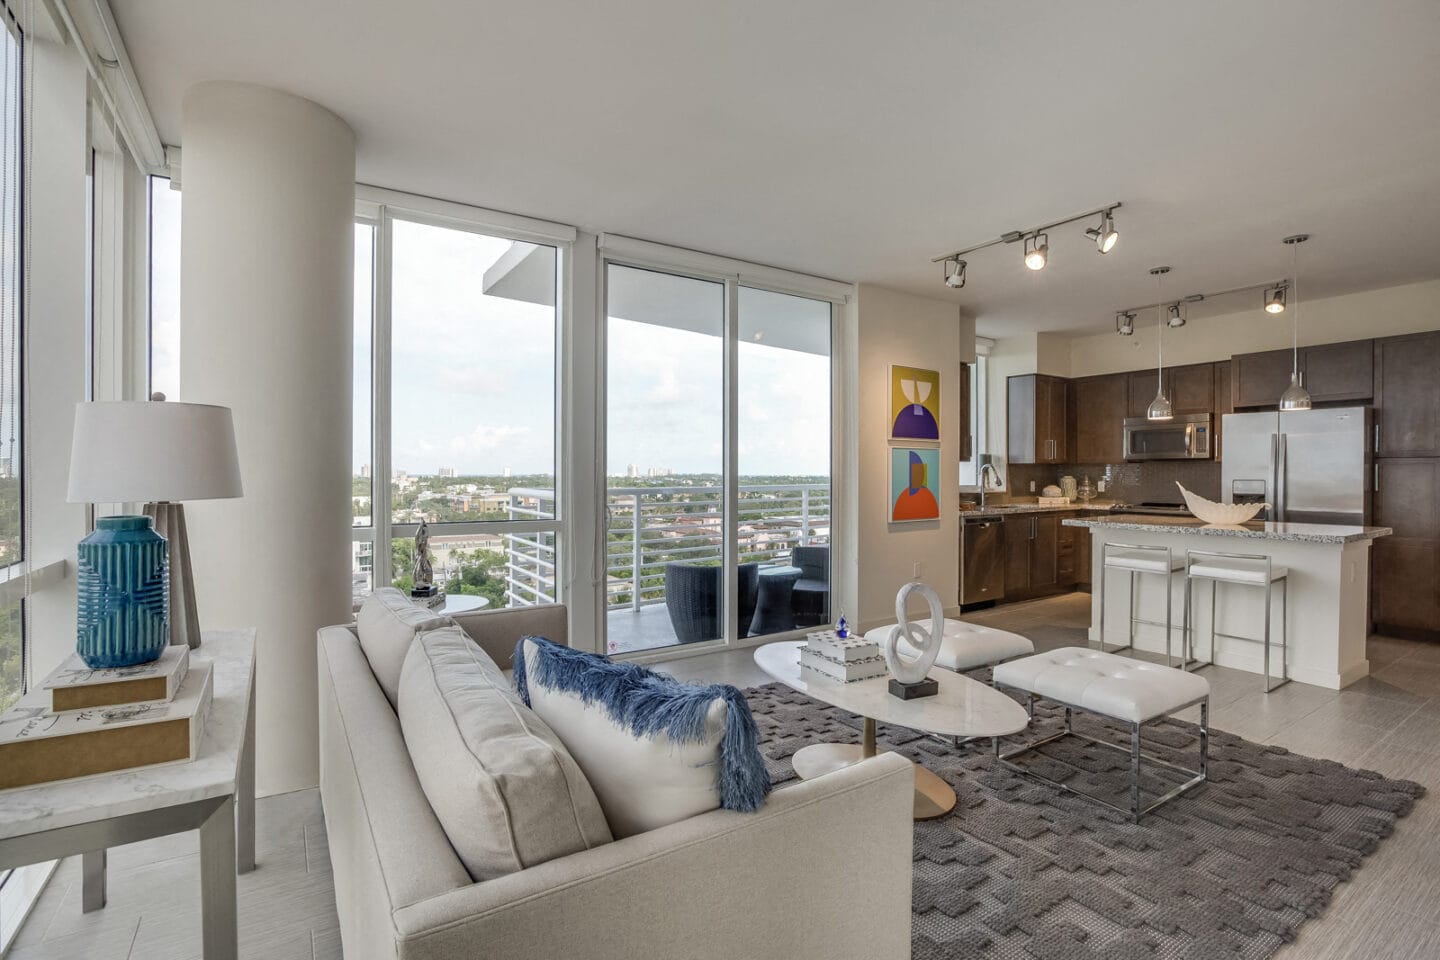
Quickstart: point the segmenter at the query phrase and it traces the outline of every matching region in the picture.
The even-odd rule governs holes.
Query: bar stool
[[[1135,613],[1136,577],[1140,575],[1159,575],[1165,578],[1166,615],[1164,624],[1166,644],[1166,665],[1171,666],[1172,597],[1170,583],[1171,575],[1184,567],[1184,561],[1174,555],[1169,546],[1128,544],[1104,542],[1102,546],[1102,568],[1099,591],[1100,617],[1099,641],[1101,652],[1111,653],[1133,649],[1137,618]],[[1106,648],[1105,637],[1106,608],[1105,603],[1105,573],[1110,570],[1118,570],[1130,573],[1129,604],[1129,629],[1127,643],[1113,648]],[[1182,656],[1186,646],[1182,640]]]
[[[1288,568],[1276,566],[1269,555],[1240,554],[1187,550],[1185,561],[1186,577],[1183,621],[1185,641],[1187,645],[1185,669],[1199,669],[1214,663],[1216,638],[1220,637],[1264,644],[1264,692],[1268,693],[1289,682],[1286,652],[1288,644]],[[1216,594],[1221,583],[1265,588],[1264,634],[1258,638],[1219,633],[1216,627]],[[1195,659],[1190,627],[1193,584],[1206,580],[1211,581],[1211,628],[1210,659],[1202,662]],[[1281,673],[1279,682],[1272,684],[1270,671],[1272,602],[1275,583],[1281,584],[1281,620],[1280,643]]]

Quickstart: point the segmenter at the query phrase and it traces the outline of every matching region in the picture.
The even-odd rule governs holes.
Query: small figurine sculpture
[[[849,637],[849,633],[848,624],[846,619],[842,612],[836,624],[835,631],[836,636],[841,639],[845,639]]]
[[[415,540],[415,558],[412,577],[413,583],[411,593],[413,597],[430,597],[436,595],[437,589],[433,583],[433,568],[430,561],[428,548],[430,536],[427,522],[422,519]]]

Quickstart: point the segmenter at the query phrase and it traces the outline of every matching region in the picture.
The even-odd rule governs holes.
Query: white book
[[[48,691],[37,687],[0,716],[0,789],[64,780],[143,766],[192,760],[199,754],[205,720],[213,697],[212,664],[201,660],[188,674],[172,701],[156,704],[126,704],[55,713],[49,710]]]
[[[168,645],[156,660],[127,667],[95,669],[87,666],[78,654],[72,654],[47,676],[40,686],[49,693],[49,711],[58,712],[130,704],[157,704],[172,701],[189,671],[189,647],[185,645]]]
[[[842,661],[870,659],[882,655],[878,644],[853,635],[845,638],[840,638],[831,630],[807,634],[806,643],[809,648],[833,660]]]
[[[886,676],[888,671],[884,657],[842,662],[832,660],[802,646],[800,653],[800,663],[802,670],[810,670],[828,679],[846,683],[856,682]]]

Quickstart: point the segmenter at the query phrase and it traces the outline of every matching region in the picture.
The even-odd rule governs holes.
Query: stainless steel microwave
[[[1213,459],[1213,430],[1212,414],[1179,415],[1167,421],[1154,421],[1144,418],[1129,418],[1124,421],[1123,430],[1124,460],[1131,461],[1193,459]]]

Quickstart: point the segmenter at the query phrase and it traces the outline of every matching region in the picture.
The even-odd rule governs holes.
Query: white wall
[[[354,134],[340,119],[315,104],[277,91],[236,83],[204,83],[187,92],[183,112],[184,176],[181,277],[181,393],[187,402],[219,403],[233,408],[245,497],[187,504],[200,619],[204,628],[257,626],[257,790],[264,795],[312,786],[318,779],[315,631],[321,626],[350,620],[350,509],[347,496],[351,451]]]
[[[894,598],[900,587],[913,578],[914,564],[920,563],[920,578],[935,589],[950,612],[958,608],[959,546],[958,490],[959,448],[959,364],[974,361],[974,323],[953,304],[910,295],[871,285],[860,285],[853,309],[857,332],[858,426],[856,522],[857,532],[858,610],[852,618],[863,629],[894,620]],[[889,365],[900,364],[938,370],[941,374],[940,519],[932,522],[889,523]]]
[[[1431,281],[1301,302],[1299,338],[1301,346],[1403,334],[1440,328],[1440,281]],[[1275,317],[1261,311],[1257,293],[1253,309],[1194,320],[1179,330],[1166,330],[1164,344],[1166,366],[1227,359],[1233,355],[1291,346],[1291,312]],[[1074,338],[1069,343],[1069,375],[1079,377],[1138,369],[1155,363],[1155,328],[1153,310],[1147,323],[1143,315],[1137,319],[1135,335],[1124,339],[1111,332]]]
[[[34,94],[30,208],[31,289],[28,320],[30,365],[28,376],[30,436],[23,441],[31,465],[26,492],[33,514],[32,538],[26,548],[35,567],[64,558],[71,564],[67,579],[36,592],[29,602],[32,679],[37,681],[75,650],[76,599],[74,573],[77,542],[86,534],[85,505],[66,503],[75,404],[85,399],[86,307],[86,159],[87,75],[77,51],[40,39],[33,44]]]

